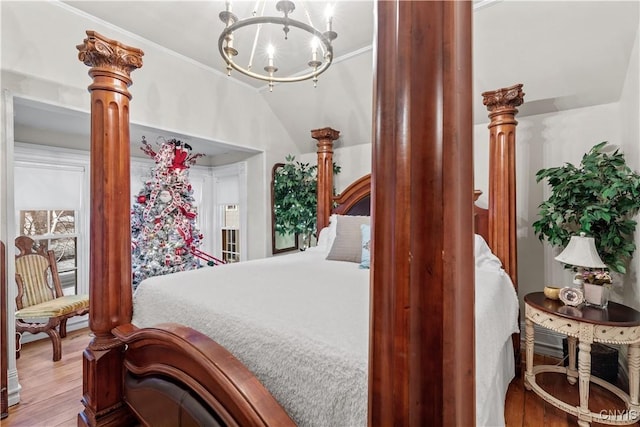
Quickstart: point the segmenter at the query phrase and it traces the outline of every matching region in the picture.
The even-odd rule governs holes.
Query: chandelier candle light
[[[322,32],[313,26],[309,13],[305,9],[309,24],[293,19],[289,16],[295,9],[295,2],[288,0],[281,0],[276,3],[276,11],[283,13],[283,17],[258,15],[258,9],[264,11],[266,0],[257,0],[251,17],[239,20],[237,16],[233,13],[231,1],[226,1],[226,10],[220,12],[219,17],[225,26],[219,37],[218,43],[219,51],[227,66],[227,74],[231,75],[232,68],[247,76],[268,82],[270,91],[272,91],[274,82],[284,83],[295,82],[312,79],[316,88],[318,76],[328,69],[333,60],[333,50],[332,43],[337,37],[337,33],[332,29],[333,13],[333,7],[328,4],[325,13],[326,31]],[[305,49],[305,58],[298,69],[305,68],[302,72],[287,76],[276,76],[278,68],[275,64],[276,47],[270,42],[266,48],[267,56],[267,65],[263,68],[265,73],[253,71],[253,60],[261,38],[261,31],[263,24],[281,25],[284,33],[284,39],[288,40],[289,32],[292,27],[298,28],[311,36],[310,43],[311,56]],[[234,45],[234,40],[239,29],[255,25],[255,34],[252,47],[247,66],[243,67],[233,59],[240,53]]]

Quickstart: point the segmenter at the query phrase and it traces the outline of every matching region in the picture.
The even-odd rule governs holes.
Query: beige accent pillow
[[[326,258],[328,260],[333,260],[360,263],[362,256],[362,239],[361,224],[370,225],[370,216],[353,216],[337,215],[336,237],[329,253]]]

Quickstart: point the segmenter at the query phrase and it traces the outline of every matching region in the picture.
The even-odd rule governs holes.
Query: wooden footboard
[[[183,407],[191,407],[192,419],[219,420],[223,426],[295,426],[286,412],[249,370],[229,352],[210,338],[188,327],[176,324],[163,324],[150,328],[140,329],[130,323],[114,328],[113,334],[127,346],[124,356],[125,378],[130,372],[136,381],[125,381],[124,400],[142,423],[154,426],[154,419],[166,420],[179,417]],[[148,396],[157,396],[153,399],[144,398],[145,404],[141,406],[134,396],[140,393],[139,383],[146,380],[144,387]],[[175,407],[167,402],[177,402]],[[185,401],[191,402],[185,406]]]

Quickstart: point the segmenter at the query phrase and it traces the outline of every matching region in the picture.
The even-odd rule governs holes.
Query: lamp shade
[[[607,267],[600,258],[595,247],[595,242],[593,237],[587,237],[583,232],[578,236],[572,236],[568,245],[555,259],[563,263],[579,267],[594,268],[605,268]]]

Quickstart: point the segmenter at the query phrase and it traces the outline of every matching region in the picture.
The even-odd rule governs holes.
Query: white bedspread
[[[362,270],[354,263],[324,260],[326,253],[313,248],[301,253],[202,269],[151,278],[142,282],[134,295],[134,323],[141,328],[164,322],[177,322],[201,331],[225,347],[253,372],[300,426],[366,426],[368,341],[369,329],[369,270]],[[476,317],[477,395],[486,398],[499,373],[500,355],[506,341],[517,328],[518,303],[512,286],[506,275],[477,269]],[[482,405],[478,404],[478,425],[492,425],[495,416],[487,416]]]
[[[476,426],[481,427],[493,427],[504,426],[504,401],[508,384],[514,376],[514,370],[513,349],[511,341],[511,335],[519,331],[518,324],[518,315],[519,305],[517,295],[509,277],[502,269],[476,268],[475,275],[476,290],[475,295],[475,349],[476,371]],[[505,378],[504,364],[510,366],[510,376]],[[508,352],[503,351],[506,342]]]

